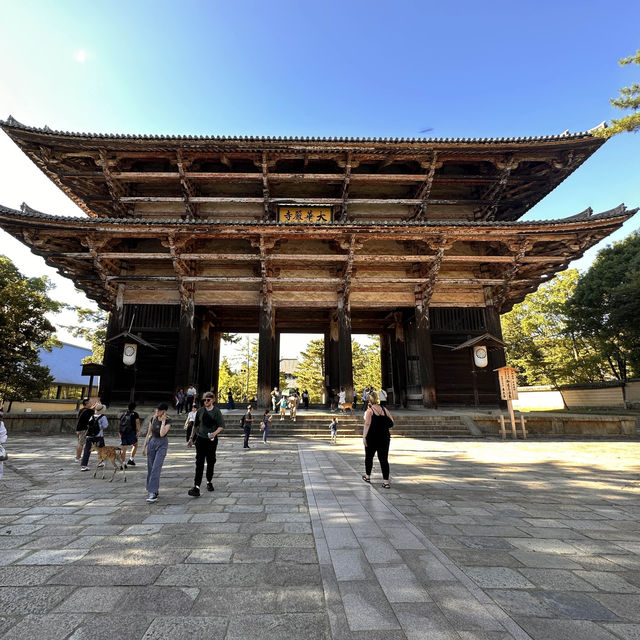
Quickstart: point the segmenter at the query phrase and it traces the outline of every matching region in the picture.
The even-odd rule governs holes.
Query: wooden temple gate
[[[400,405],[498,404],[499,392],[495,369],[505,364],[499,316],[635,214],[623,206],[595,215],[590,209],[567,219],[522,222],[520,218],[591,155],[604,141],[588,132],[536,138],[452,140],[133,136],[67,133],[25,126],[10,118],[0,125],[21,149],[83,210],[87,217],[60,217],[24,207],[18,210],[0,206],[0,226],[45,259],[110,314],[100,393],[106,403],[128,400],[133,372],[122,363],[122,333],[129,333],[140,343],[135,373],[137,397],[143,400],[168,399],[178,387],[195,383],[200,391],[217,388],[221,335],[225,332],[259,333],[258,400],[264,406],[278,379],[280,336],[290,331],[325,335],[325,385],[353,392],[351,333],[380,334],[383,384]],[[482,336],[488,359],[477,366],[472,345]]]

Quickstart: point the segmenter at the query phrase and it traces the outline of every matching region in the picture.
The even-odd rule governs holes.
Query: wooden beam
[[[270,193],[268,175],[267,153],[263,150],[262,157],[262,161],[261,165],[262,171],[263,195],[264,203],[264,207],[263,220],[268,221],[270,218],[270,212],[269,208],[270,198]]]
[[[488,203],[474,211],[475,220],[493,220],[508,183],[512,170],[518,167],[519,161],[512,157],[508,157],[502,162],[496,162],[496,166],[500,169],[496,182],[488,188],[480,199]]]
[[[341,222],[345,222],[347,219],[347,210],[349,194],[349,187],[352,164],[351,163],[351,153],[349,152],[346,160],[344,177],[342,189],[342,198],[340,220]]]
[[[116,212],[122,216],[128,217],[132,214],[127,208],[123,206],[121,198],[125,196],[126,192],[124,188],[112,175],[110,164],[106,150],[101,149],[99,153],[99,159],[95,160],[98,166],[102,169],[102,173],[108,189],[113,207]]]
[[[186,219],[193,219],[197,217],[197,205],[192,203],[191,200],[196,194],[196,190],[186,175],[186,169],[189,164],[189,162],[184,159],[182,149],[178,149],[176,153],[176,159],[182,192],[185,205]]]
[[[345,262],[349,257],[345,254],[286,254],[272,253],[265,256],[267,261],[276,261],[306,263],[318,263]],[[413,263],[430,262],[434,261],[434,255],[399,255],[355,254],[354,259],[354,264],[399,263]],[[210,253],[191,253],[185,252],[180,255],[183,260],[218,262],[254,262],[260,259],[260,254]],[[171,253],[149,252],[140,253],[128,251],[106,251],[98,253],[101,259],[159,261],[172,259]],[[445,255],[442,262],[453,263],[477,264],[488,263],[514,263],[514,255],[495,255],[491,256],[475,255]],[[521,261],[524,264],[564,263],[568,259],[564,256],[524,256]],[[93,256],[87,252],[60,252],[48,254],[51,259],[61,259],[92,260]],[[28,245],[36,246],[34,242],[27,240]]]
[[[272,198],[268,199],[270,204],[315,205],[340,205],[344,202],[342,198]],[[415,198],[352,198],[349,203],[359,205],[421,205],[422,199]],[[264,202],[264,197],[199,196],[198,196],[190,199],[195,203],[224,203],[259,204]],[[118,199],[123,203],[183,203],[183,198],[178,196],[126,196]],[[440,205],[450,205],[457,206],[483,204],[483,200],[469,199],[433,199],[429,203]]]
[[[415,207],[413,213],[410,217],[411,219],[424,220],[426,215],[427,202],[430,196],[436,168],[443,165],[437,162],[438,152],[434,151],[431,159],[425,180],[418,190],[415,197],[421,199],[421,203]]]
[[[443,238],[438,242],[433,242],[431,246],[437,250],[433,261],[422,284],[418,284],[415,288],[414,292],[416,303],[426,309],[428,306],[433,293],[438,275],[444,256],[445,251],[452,246],[451,242]]]
[[[525,253],[532,248],[533,242],[528,239],[524,239],[518,242],[510,243],[510,248],[514,254],[514,264],[506,271],[502,285],[501,290],[498,294],[495,305],[499,313],[505,305],[509,297],[509,294],[513,286],[516,274],[520,270]]]

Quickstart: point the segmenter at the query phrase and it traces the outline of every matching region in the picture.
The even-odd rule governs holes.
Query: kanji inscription
[[[332,208],[324,206],[308,206],[304,207],[284,206],[280,206],[278,220],[280,222],[294,224],[327,224],[332,222]]]

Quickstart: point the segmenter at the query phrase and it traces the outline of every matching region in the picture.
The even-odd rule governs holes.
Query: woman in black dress
[[[382,488],[390,488],[388,455],[390,442],[390,428],[393,427],[394,422],[389,411],[378,404],[378,396],[374,390],[368,393],[368,407],[365,413],[363,436],[363,441],[365,449],[365,473],[362,477],[363,481],[370,483],[370,476],[372,468],[374,455],[377,454],[383,478]]]

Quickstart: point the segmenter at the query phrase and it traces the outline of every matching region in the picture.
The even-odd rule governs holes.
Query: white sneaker
[[[80,470],[83,471],[88,471],[89,469],[89,467],[87,466],[82,466]]]
[[[81,462],[81,458],[76,458],[78,457],[74,458],[74,462],[78,463]]]
[[[102,467],[106,466],[105,465],[104,461],[100,462],[97,466],[98,466],[98,468]]]
[[[157,501],[158,498],[158,494],[156,493],[149,493],[149,497],[145,500],[150,503]]]

